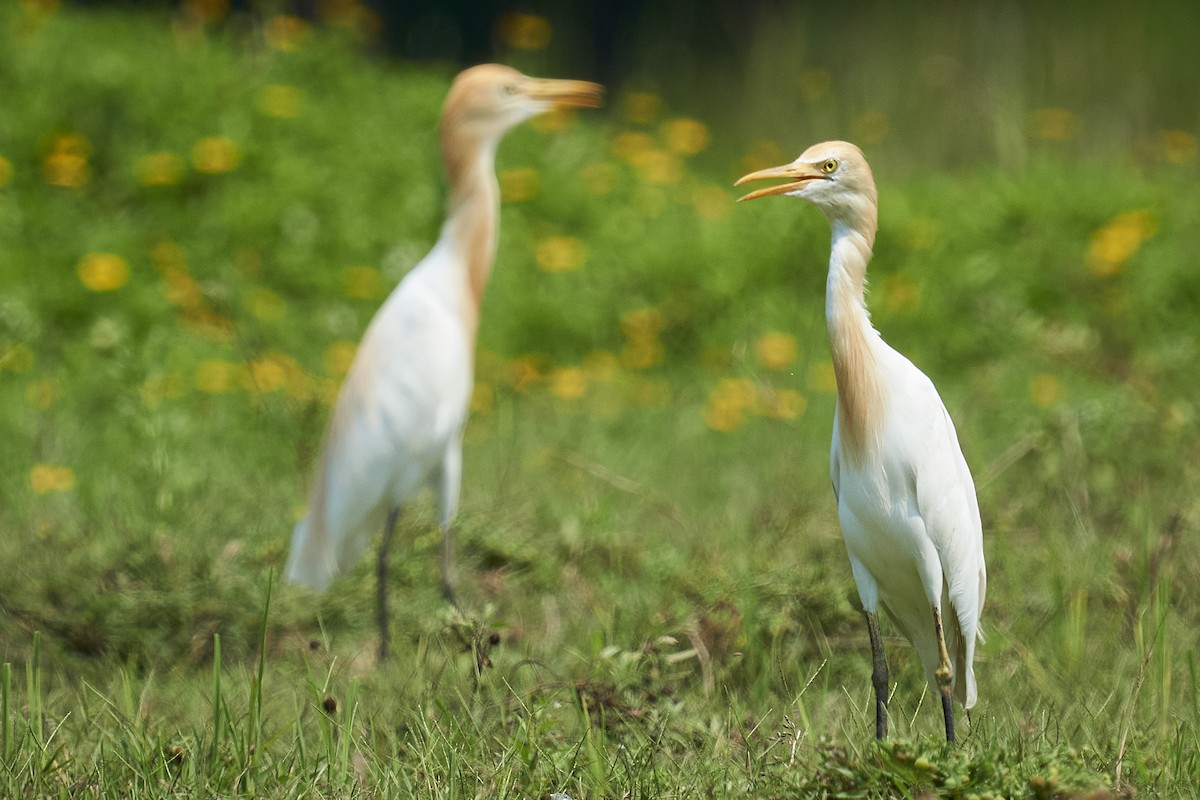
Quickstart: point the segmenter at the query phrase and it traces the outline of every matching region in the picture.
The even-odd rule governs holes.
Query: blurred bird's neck
[[[858,464],[866,458],[877,443],[884,407],[883,387],[874,347],[881,341],[871,324],[865,301],[865,276],[874,236],[874,225],[862,230],[833,219],[833,234],[827,286],[826,313],[832,360],[838,389],[838,427],[844,451]]]
[[[466,320],[473,333],[477,326],[483,296],[493,265],[496,247],[499,210],[499,191],[494,168],[496,142],[458,142],[451,139],[443,140],[443,155],[450,188],[448,216],[441,237],[452,249],[458,263],[464,265]]]

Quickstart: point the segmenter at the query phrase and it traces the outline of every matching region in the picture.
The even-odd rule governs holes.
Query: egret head
[[[831,141],[813,145],[791,163],[750,173],[740,178],[735,185],[740,185],[753,181],[772,179],[783,179],[784,183],[757,189],[738,199],[744,201],[774,195],[788,195],[805,199],[823,210],[831,222],[839,222],[858,228],[870,221],[872,232],[877,211],[877,195],[872,173],[862,152],[857,146],[843,141]]]
[[[597,84],[581,81],[531,78],[509,67],[495,64],[486,64],[467,69],[456,77],[444,104],[441,124],[443,141],[449,138],[465,142],[498,141],[503,134],[521,122],[556,107],[597,107],[601,104],[603,88]]]

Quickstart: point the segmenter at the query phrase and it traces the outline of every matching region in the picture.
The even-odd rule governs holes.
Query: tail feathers
[[[327,537],[315,536],[310,516],[299,521],[294,530],[288,561],[285,570],[285,577],[289,582],[302,584],[318,592],[326,590],[338,571],[336,554],[331,547],[321,545]]]

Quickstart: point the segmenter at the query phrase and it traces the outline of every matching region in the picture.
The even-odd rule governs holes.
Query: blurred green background
[[[351,793],[365,784],[399,796],[706,795],[754,791],[771,796],[865,791],[1048,795],[1102,785],[1178,794],[1198,784],[1196,674],[1200,450],[1196,406],[1200,223],[1200,7],[1188,4],[698,3],[375,5],[354,2],[138,5],[27,0],[0,5],[0,440],[0,662],[5,662],[0,788],[15,791],[166,791]],[[460,66],[486,58],[542,76],[600,78],[610,86],[606,109],[544,117],[510,134],[497,156],[504,202],[497,265],[484,306],[466,458],[459,561],[468,621],[452,619],[438,597],[432,509],[416,503],[395,554],[396,664],[376,666],[369,563],[319,597],[275,582],[334,395],[364,328],[390,289],[437,238],[446,195],[433,130],[449,81]],[[829,228],[811,207],[783,200],[738,207],[732,180],[834,137],[861,144],[880,183],[881,219],[868,301],[881,334],[933,378],[953,415],[979,490],[990,578],[978,706],[960,751],[942,752],[914,654],[891,632],[896,749],[870,747],[869,650],[829,491],[828,452],[834,393],[822,315]],[[484,643],[498,630],[492,669],[475,678],[462,642]]]

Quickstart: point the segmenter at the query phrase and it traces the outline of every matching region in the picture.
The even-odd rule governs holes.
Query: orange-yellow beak
[[[546,79],[530,79],[524,86],[525,93],[532,99],[549,101],[558,106],[580,108],[599,108],[603,102],[604,89],[601,85],[587,81]]]
[[[824,179],[828,176],[809,166],[792,163],[784,165],[763,169],[743,176],[736,181],[735,186],[739,186],[752,181],[775,179],[787,179],[788,182],[755,190],[739,198],[738,202],[761,198],[766,196],[784,194],[798,189],[811,180]]]

